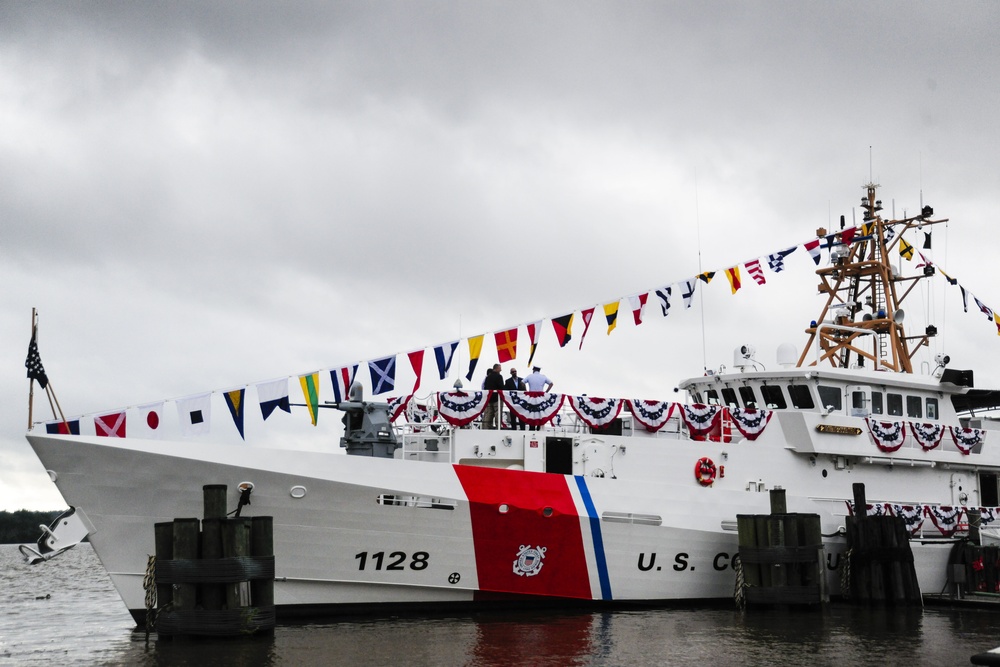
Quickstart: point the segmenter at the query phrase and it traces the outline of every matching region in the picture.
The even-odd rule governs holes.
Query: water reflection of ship
[[[609,614],[599,613],[576,613],[555,611],[544,613],[534,612],[514,618],[510,613],[481,615],[476,617],[476,641],[470,657],[473,664],[482,665],[567,665],[588,664],[605,652],[610,624]]]

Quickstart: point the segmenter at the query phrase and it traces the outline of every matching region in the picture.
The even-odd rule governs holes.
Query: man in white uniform
[[[537,366],[532,367],[533,372],[523,379],[527,386],[529,391],[541,391],[550,392],[553,386],[553,382],[540,372],[541,368]]]

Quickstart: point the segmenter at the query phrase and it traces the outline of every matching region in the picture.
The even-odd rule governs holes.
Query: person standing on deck
[[[542,368],[534,366],[531,373],[524,379],[529,391],[541,391],[550,392],[554,384],[551,380],[540,372]]]
[[[518,376],[516,368],[510,368],[510,377],[504,382],[504,391],[521,391],[525,390],[525,385],[523,380]],[[510,428],[517,430],[524,430],[525,426],[524,422],[519,421],[516,415],[513,411],[509,411],[510,419]]]
[[[498,428],[498,411],[497,406],[502,397],[498,394],[490,399],[483,414],[482,428],[487,428],[494,429]],[[487,376],[483,385],[484,392],[492,390],[503,391],[504,387],[504,381],[501,372],[501,364],[495,364],[492,368],[487,371]]]
[[[532,367],[533,372],[524,378],[524,382],[527,387],[528,391],[542,391],[549,392],[554,384],[549,378],[541,373],[541,368],[537,366]],[[540,426],[530,426],[529,430],[538,431]]]

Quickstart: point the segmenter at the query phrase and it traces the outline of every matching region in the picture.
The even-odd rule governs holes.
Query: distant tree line
[[[14,512],[0,511],[0,544],[9,544],[32,543],[36,542],[42,533],[39,528],[40,524],[50,525],[63,511],[31,511],[22,509]]]

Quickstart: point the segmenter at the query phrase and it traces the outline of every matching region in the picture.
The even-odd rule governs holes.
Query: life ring
[[[703,486],[711,486],[716,478],[716,467],[713,461],[707,457],[703,457],[696,462],[694,474],[697,481]]]

